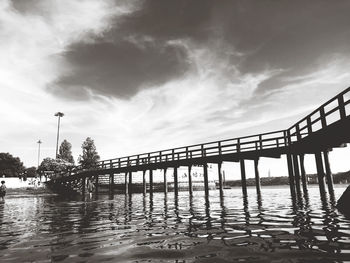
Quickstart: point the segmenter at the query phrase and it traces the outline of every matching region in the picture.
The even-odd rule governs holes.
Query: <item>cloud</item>
[[[133,96],[141,89],[160,85],[185,73],[190,64],[186,60],[186,50],[176,45],[166,44],[159,44],[152,41],[144,44],[140,47],[140,42],[136,44],[130,41],[120,41],[116,43],[105,42],[86,44],[73,44],[64,54],[69,71],[69,75],[62,76],[54,83],[47,88],[56,95],[67,96],[76,99],[75,94],[80,93],[85,87],[106,96],[112,95],[121,98],[128,98]],[[82,100],[88,96],[81,96]]]

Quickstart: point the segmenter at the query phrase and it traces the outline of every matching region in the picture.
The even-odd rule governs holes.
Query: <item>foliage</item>
[[[52,171],[56,173],[60,172],[64,172],[68,170],[70,168],[74,166],[73,164],[64,160],[60,159],[53,159],[48,157],[44,159],[43,160],[38,169],[39,173],[41,173],[45,171]]]
[[[34,167],[27,168],[26,171],[26,176],[29,177],[36,177],[37,175],[37,171],[36,167],[32,166]]]
[[[97,163],[100,159],[100,155],[99,157],[97,150],[96,152],[96,147],[93,140],[89,137],[87,137],[87,138],[83,143],[81,147],[83,151],[83,154],[79,156],[79,164],[84,168],[91,168],[96,167]]]
[[[58,158],[66,161],[70,163],[74,164],[74,159],[72,155],[72,149],[71,151],[72,145],[66,140],[64,140],[61,144],[59,150]]]
[[[13,157],[11,154],[7,153],[0,153],[0,171],[1,175],[4,175],[8,177],[20,177],[23,173],[25,169],[22,162],[21,162],[20,158],[16,157]]]

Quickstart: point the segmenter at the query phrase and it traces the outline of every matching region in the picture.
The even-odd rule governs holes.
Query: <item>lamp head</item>
[[[57,112],[57,114],[56,112],[54,116],[63,117],[64,115],[65,114],[61,112]]]

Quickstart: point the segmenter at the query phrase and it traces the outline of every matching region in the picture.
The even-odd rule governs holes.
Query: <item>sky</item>
[[[0,5],[0,152],[8,152],[21,158],[25,166],[36,166],[38,161],[38,140],[41,139],[41,158],[55,156],[57,125],[56,111],[66,114],[61,120],[60,142],[65,139],[71,142],[75,161],[81,153],[81,145],[87,137],[93,138],[102,160],[117,157],[277,130],[286,129],[331,97],[350,86],[350,1],[342,0],[334,1],[312,0],[306,1],[268,0],[242,1],[176,0],[98,0],[1,0]],[[345,148],[331,152],[331,159],[334,172],[350,169],[345,159],[350,157],[349,149]],[[270,168],[276,176],[285,164],[285,160],[267,160],[262,161],[263,176]],[[310,165],[309,172],[314,171],[314,164]]]

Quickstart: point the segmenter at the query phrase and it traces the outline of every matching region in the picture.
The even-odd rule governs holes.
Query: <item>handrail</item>
[[[337,121],[345,119],[347,116],[345,107],[350,103],[350,99],[346,100],[344,99],[344,95],[350,93],[350,87],[349,87],[323,104],[304,118],[300,120],[292,126],[287,130],[295,138],[297,138],[297,141],[301,139],[300,131],[307,130],[306,135],[307,136],[313,133],[313,126],[316,124],[321,124],[321,128],[324,128],[328,126],[327,117],[336,112],[339,111],[339,115]],[[326,111],[326,107],[330,105],[335,102],[337,103],[335,107]],[[316,114],[320,114],[316,119],[312,120],[312,118]],[[306,121],[306,125],[300,127],[301,124]]]

